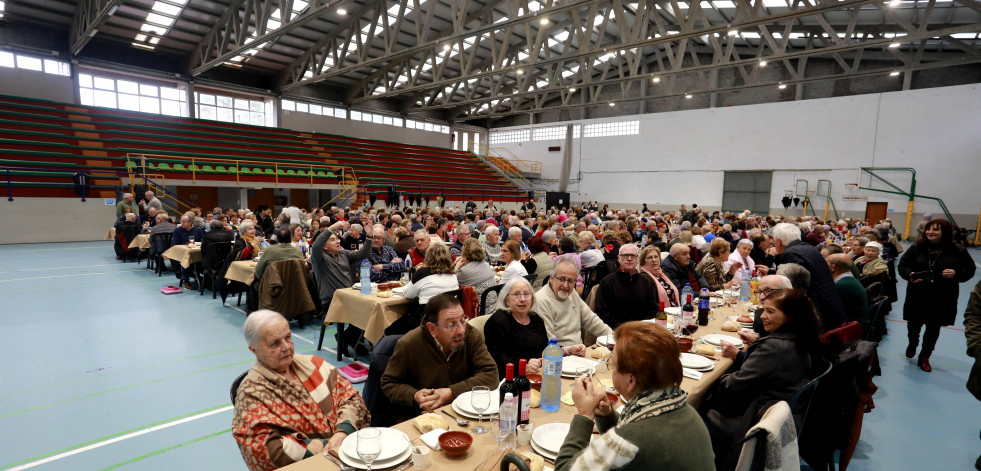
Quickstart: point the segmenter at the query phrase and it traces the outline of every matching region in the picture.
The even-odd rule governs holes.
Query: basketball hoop
[[[842,201],[868,201],[868,196],[863,194],[859,193],[859,183],[846,183],[845,186],[846,193],[842,197]]]
[[[847,192],[851,194],[857,193],[856,192],[858,188],[858,183],[847,183],[844,185]]]

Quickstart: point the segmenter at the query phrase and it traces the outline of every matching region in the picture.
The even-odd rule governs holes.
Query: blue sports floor
[[[170,469],[245,470],[230,431],[232,413],[228,392],[231,381],[254,362],[240,331],[245,318],[232,297],[226,306],[196,292],[165,296],[158,289],[176,282],[170,272],[159,278],[139,264],[115,261],[110,242],[0,246],[0,297],[3,303],[0,328],[3,337],[0,370],[0,430],[4,430],[0,454],[0,469],[77,470],[166,470]],[[849,470],[970,470],[980,451],[981,406],[964,388],[972,360],[966,356],[962,322],[943,331],[932,361],[934,373],[924,373],[902,355],[907,342],[900,313],[905,284],[900,284],[900,302],[889,317],[890,333],[879,347],[883,376],[874,380],[880,389],[874,398],[877,408],[866,416],[862,438]],[[323,352],[314,350],[320,327],[294,328],[294,343],[298,352],[317,353],[334,363],[333,334],[328,329]],[[966,306],[967,295],[981,276],[961,286],[960,311]],[[979,250],[970,250],[976,261],[981,261]]]

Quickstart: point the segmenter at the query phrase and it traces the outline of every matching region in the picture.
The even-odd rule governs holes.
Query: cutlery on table
[[[444,410],[441,410],[441,412],[454,419],[459,426],[464,427],[468,426],[470,421],[466,420],[460,419],[454,416],[448,412]]]
[[[340,468],[340,471],[355,471],[355,468],[346,465],[337,458],[332,455],[328,452],[323,452],[323,456],[335,464]]]

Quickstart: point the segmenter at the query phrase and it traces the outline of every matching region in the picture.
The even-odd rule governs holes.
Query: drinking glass
[[[591,378],[593,373],[593,369],[588,367],[576,367],[576,378]]]
[[[377,458],[381,450],[381,445],[380,430],[377,428],[372,428],[368,427],[357,432],[357,452],[361,459],[365,462],[368,471],[370,471],[372,462]]]
[[[500,421],[495,421],[491,420],[491,428],[498,444],[498,449],[505,450],[510,448],[514,448],[513,442],[512,431],[506,429],[502,429],[500,425]]]
[[[189,239],[189,245],[193,245],[195,240],[196,239],[192,236],[190,236]]]
[[[490,391],[488,387],[484,386],[475,386],[471,392],[471,405],[474,410],[478,411],[478,424],[471,430],[477,434],[483,434],[489,432],[482,424],[482,413],[489,408],[490,402]]]

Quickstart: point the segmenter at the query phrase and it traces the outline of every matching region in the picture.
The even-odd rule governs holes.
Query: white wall
[[[0,244],[64,242],[103,240],[115,221],[115,205],[105,205],[103,198],[88,197],[84,203],[78,198],[37,198],[15,197],[13,202],[2,200],[4,220],[8,223],[0,225]],[[53,216],[55,210],[57,217]]]
[[[72,78],[68,77],[49,74],[37,71],[0,67],[0,94],[10,95],[70,103],[75,102]]]
[[[412,129],[387,125],[322,116],[299,112],[283,111],[283,117],[280,127],[300,131],[336,134],[357,138],[380,140],[394,142],[402,144],[451,148],[451,135],[436,132]]]
[[[695,202],[710,209],[721,205],[724,170],[774,170],[770,201],[774,213],[785,213],[780,202],[785,190],[794,188],[795,179],[808,179],[812,191],[820,178],[832,180],[832,196],[838,209],[855,216],[864,216],[865,202],[841,202],[846,183],[858,182],[858,167],[914,167],[917,171],[917,194],[941,197],[962,226],[974,228],[981,199],[981,191],[976,190],[977,177],[981,171],[981,140],[977,114],[981,106],[981,84],[900,92],[655,114],[579,122],[583,124],[636,119],[640,121],[640,135],[574,140],[570,193],[574,201],[597,200],[609,203],[674,207]],[[544,179],[559,179],[561,152],[547,152],[547,146],[564,145],[562,140],[501,144],[517,158],[542,161]],[[893,219],[897,222],[905,216],[907,200],[901,196],[865,191],[871,201],[884,201],[897,213]],[[883,172],[889,180],[908,190],[909,172]],[[940,212],[938,204],[928,200],[917,200],[914,213]],[[823,215],[824,202],[820,199],[818,215]]]

